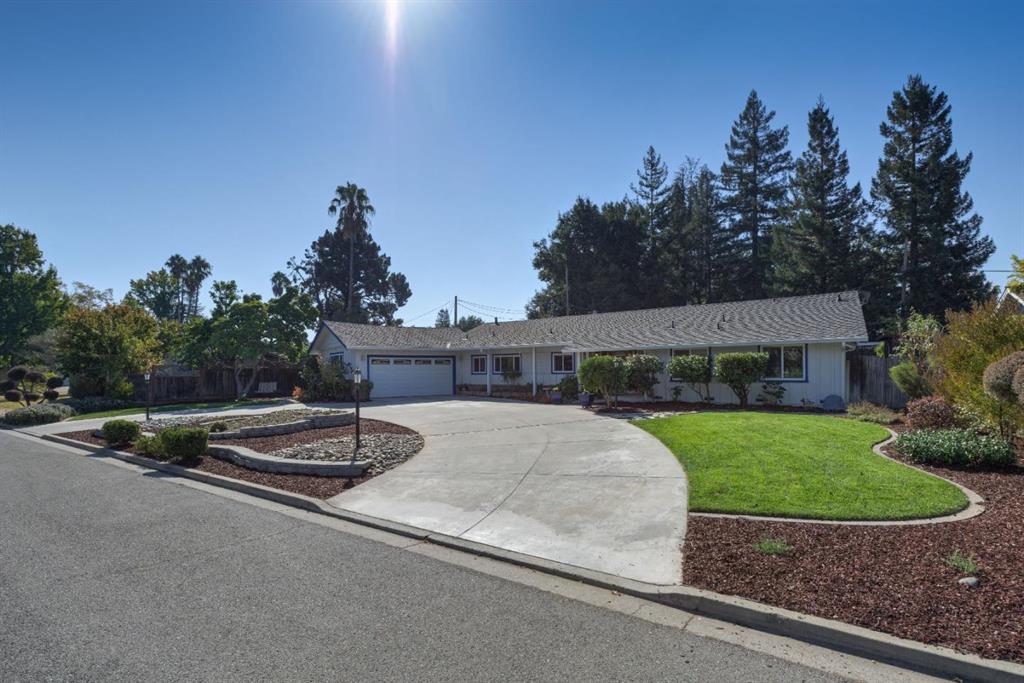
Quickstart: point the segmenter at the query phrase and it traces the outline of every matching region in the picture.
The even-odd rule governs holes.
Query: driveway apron
[[[365,417],[389,421],[415,429],[425,437],[425,448],[407,463],[327,501],[333,506],[521,553],[649,583],[668,585],[681,583],[681,547],[685,533],[687,486],[684,472],[675,457],[657,439],[621,420],[594,415],[577,407],[480,399],[375,402],[362,409]]]

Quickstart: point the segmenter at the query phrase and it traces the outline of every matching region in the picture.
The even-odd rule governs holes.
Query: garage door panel
[[[368,379],[373,383],[372,396],[380,398],[416,396],[451,395],[453,391],[453,380],[454,358],[448,358],[405,356],[396,357],[370,357]]]

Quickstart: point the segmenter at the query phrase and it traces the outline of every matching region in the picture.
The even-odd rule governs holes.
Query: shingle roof
[[[465,333],[455,328],[386,327],[326,321],[326,325],[350,348],[417,349],[470,349],[527,346],[556,345],[579,350],[620,350],[674,346],[733,345],[779,342],[855,341],[868,339],[859,296],[854,290],[839,293],[615,312],[483,324]]]

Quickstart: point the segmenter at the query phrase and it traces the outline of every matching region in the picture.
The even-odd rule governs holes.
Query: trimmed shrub
[[[13,366],[7,373],[8,379],[16,383],[18,383],[25,379],[29,371],[25,366]]]
[[[928,395],[932,393],[932,388],[928,381],[921,375],[917,367],[912,363],[908,361],[904,361],[893,367],[889,371],[890,377],[897,386],[912,399],[920,398]]]
[[[57,389],[62,386],[64,382],[64,378],[58,375],[48,377],[45,383],[47,389],[53,390]]]
[[[111,445],[122,445],[129,444],[140,436],[141,432],[141,428],[138,423],[130,420],[117,419],[106,422],[102,427],[101,431],[104,439]]]
[[[159,436],[140,435],[134,442],[135,452],[140,455],[162,459],[163,455],[162,443]]]
[[[45,373],[35,370],[30,370],[25,374],[24,379],[25,382],[31,384],[45,384],[47,378]]]
[[[572,376],[563,377],[559,382],[557,386],[562,396],[563,401],[574,401],[578,399],[579,393],[579,382],[576,376],[572,374]]]
[[[29,406],[9,411],[0,418],[4,423],[14,426],[27,426],[57,422],[75,415],[76,411],[69,406],[59,403],[47,403]]]
[[[228,427],[226,421],[217,421],[208,425],[209,432],[224,432],[228,431]]]
[[[847,414],[852,418],[862,421],[885,425],[889,425],[898,423],[900,419],[896,412],[884,406],[877,405],[866,401],[863,401],[851,404],[847,407]]]
[[[20,403],[22,400],[22,394],[19,390],[15,389],[11,389],[4,392],[4,397],[6,401]]]
[[[134,404],[130,402],[101,396],[92,396],[85,398],[67,398],[63,402],[72,407],[80,414],[84,414],[112,410],[117,410],[130,407]]]
[[[58,400],[60,396],[59,392],[54,389],[48,389],[43,392],[43,396],[46,400],[50,401],[54,401]]]
[[[676,355],[671,357],[667,365],[667,369],[671,379],[686,383],[700,400],[707,400],[711,397],[710,386],[712,371],[710,358],[704,355],[691,354],[687,355]],[[678,392],[673,391],[674,397],[678,400]]]
[[[625,358],[626,382],[627,388],[631,391],[643,394],[646,398],[658,382],[658,375],[663,371],[663,365],[657,357],[649,354],[634,354]]]
[[[159,432],[161,451],[168,459],[186,460],[202,455],[207,450],[208,434],[207,429],[186,427],[171,427]]]
[[[591,393],[599,393],[605,398],[609,405],[617,405],[617,396],[625,391],[627,386],[627,375],[625,363],[621,357],[607,355],[589,357],[581,363],[578,372],[578,378],[581,389]]]
[[[1017,402],[1018,397],[1013,388],[1013,382],[1016,372],[1024,367],[1024,351],[1018,351],[993,362],[986,367],[982,377],[982,383],[987,394],[1001,401],[1008,402]]]
[[[5,392],[12,390],[16,388],[16,383],[9,379],[0,381],[0,391]]]
[[[934,464],[964,466],[1005,466],[1015,462],[1016,457],[1013,446],[1010,442],[994,436],[982,435],[967,429],[929,430],[925,429],[901,434],[894,443],[895,449],[915,462]]]
[[[747,407],[751,385],[760,380],[766,373],[768,362],[768,354],[763,352],[740,352],[738,353],[722,353],[715,357],[714,377],[717,381],[729,387],[737,397],[741,407]]]
[[[951,406],[940,396],[930,396],[911,401],[906,405],[908,425],[913,429],[949,429],[963,426],[955,409]]]

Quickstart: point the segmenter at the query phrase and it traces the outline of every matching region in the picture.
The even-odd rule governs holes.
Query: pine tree
[[[443,308],[438,311],[435,323],[435,328],[448,328],[452,326],[450,314],[447,308]]]
[[[848,186],[849,166],[846,152],[841,148],[834,119],[820,97],[817,104],[808,114],[808,146],[795,164],[791,187],[791,201],[786,221],[777,228],[773,240],[774,292],[784,295],[812,294],[863,288],[874,269],[870,261],[875,236],[860,185]]]
[[[671,187],[666,184],[668,179],[668,170],[666,165],[653,147],[649,146],[644,158],[642,168],[637,171],[638,183],[629,186],[634,195],[634,202],[643,209],[646,228],[652,240],[667,224],[669,208],[668,199]]]
[[[693,276],[692,303],[711,303],[730,298],[730,289],[737,284],[729,279],[727,271],[720,265],[730,261],[730,249],[734,245],[730,235],[721,224],[722,198],[719,192],[717,176],[706,166],[702,166],[694,174],[688,190],[689,220],[687,229],[691,240],[691,265]]]
[[[776,112],[768,110],[752,89],[743,111],[732,126],[729,142],[726,146],[727,159],[721,167],[721,182],[725,195],[725,208],[729,217],[729,224],[735,243],[732,258],[720,265],[738,286],[737,295],[741,298],[756,298],[764,296],[770,286],[771,271],[770,248],[772,231],[782,215],[791,160],[788,150],[788,126],[774,129],[770,126]]]
[[[901,90],[895,91],[880,130],[885,142],[877,173],[872,182],[871,195],[888,230],[882,234],[887,270],[899,283],[899,302],[897,311],[904,320],[912,311],[940,316],[948,309],[960,310],[990,296],[994,290],[980,269],[995,250],[992,240],[980,234],[982,218],[973,212],[973,200],[960,186],[971,168],[972,153],[962,158],[952,148],[952,124],[947,95],[925,83],[920,75],[911,75]]]

